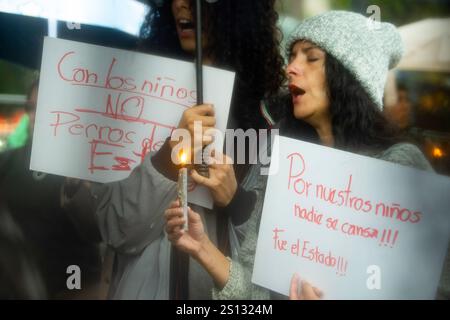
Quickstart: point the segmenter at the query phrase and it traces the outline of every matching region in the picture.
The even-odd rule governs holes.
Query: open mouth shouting
[[[305,93],[305,90],[302,88],[293,84],[290,84],[289,86],[289,90],[292,96],[293,102],[295,104],[301,101],[301,99]]]
[[[194,37],[195,35],[195,24],[193,20],[192,19],[184,18],[180,18],[176,20],[177,27],[180,37],[183,38]]]

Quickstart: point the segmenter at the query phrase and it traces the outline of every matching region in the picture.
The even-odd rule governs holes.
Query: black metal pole
[[[203,104],[203,71],[202,64],[203,60],[202,43],[202,0],[196,0],[196,13],[195,17],[196,21],[196,73],[197,95],[197,105]]]
[[[202,33],[202,0],[196,0],[196,12],[195,16],[196,22],[196,57],[195,61],[196,65],[196,76],[197,98],[197,105],[200,105],[204,103],[203,94],[203,56]],[[205,163],[203,157],[203,152],[202,155],[202,164],[196,165],[195,167],[197,172],[202,176],[209,178],[209,168]]]
[[[176,300],[181,299],[188,299],[189,297],[188,289],[189,285],[188,277],[189,271],[189,255],[178,250],[172,245],[170,260],[170,274],[169,293],[170,299]],[[196,48],[195,57],[196,77],[197,99],[197,105],[203,104],[203,71],[202,64],[203,66],[202,37],[202,0],[196,0],[196,10],[195,14],[196,24]],[[209,170],[206,164],[200,164],[202,165],[195,166],[199,174],[208,177],[209,175]]]

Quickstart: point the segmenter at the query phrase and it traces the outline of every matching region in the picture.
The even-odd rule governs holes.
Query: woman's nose
[[[288,65],[286,69],[286,74],[288,77],[295,76],[300,76],[304,74],[303,68],[299,63],[294,60],[290,63]]]
[[[173,6],[177,9],[185,8],[189,9],[191,6],[191,0],[173,0]]]

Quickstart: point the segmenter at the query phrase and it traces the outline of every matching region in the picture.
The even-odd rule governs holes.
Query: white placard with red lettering
[[[47,37],[44,44],[31,163],[31,169],[44,172],[103,183],[121,180],[127,177],[133,168],[138,165],[149,151],[158,150],[166,139],[177,126],[183,112],[188,108],[196,104],[195,66],[191,63],[171,59]],[[209,67],[204,67],[204,101],[215,105],[216,128],[225,133],[234,82],[234,73]],[[190,202],[207,207],[212,207],[212,198],[205,188],[197,186],[189,195]],[[218,145],[224,141],[217,141]]]
[[[450,178],[375,159],[278,136],[274,144],[271,170],[277,173],[269,177],[262,216],[252,281],[257,284],[288,296],[291,277],[295,273],[324,292],[324,299],[434,299],[448,247],[450,228]],[[273,158],[278,155],[278,163]]]

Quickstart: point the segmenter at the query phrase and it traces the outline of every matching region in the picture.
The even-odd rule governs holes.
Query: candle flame
[[[187,154],[185,152],[181,151],[180,154],[180,162],[183,166],[184,165],[187,163]]]

